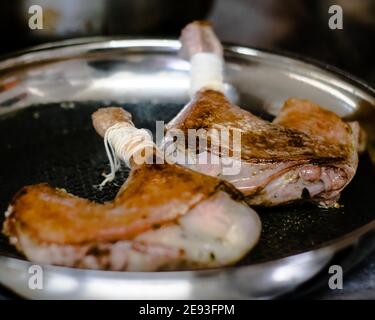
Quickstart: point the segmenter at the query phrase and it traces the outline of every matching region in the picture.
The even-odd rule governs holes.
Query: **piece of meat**
[[[30,260],[35,262],[85,268],[136,271],[145,271],[217,267],[234,263],[243,257],[258,241],[261,227],[257,214],[242,201],[242,195],[230,184],[221,180],[192,171],[178,165],[165,163],[151,164],[137,162],[137,154],[145,153],[145,148],[151,148],[153,161],[157,155],[154,143],[142,131],[134,128],[129,114],[120,108],[104,108],[93,114],[93,124],[99,134],[108,138],[115,154],[121,156],[123,160],[130,155],[130,161],[132,168],[129,178],[122,187],[113,202],[101,204],[74,196],[61,189],[55,189],[45,184],[36,185],[25,187],[15,196],[8,209],[4,226],[4,233],[10,237],[10,242]],[[117,134],[116,140],[112,134]],[[138,140],[143,135],[143,140]]]
[[[247,196],[247,200],[251,205],[273,206],[302,200],[310,200],[324,207],[335,206],[342,190],[350,181],[356,172],[358,161],[357,151],[360,128],[357,123],[346,123],[335,114],[309,101],[296,99],[288,100],[273,123],[263,120],[233,104],[225,97],[222,82],[223,77],[218,75],[222,69],[223,59],[221,55],[222,50],[217,49],[218,40],[207,23],[194,22],[185,27],[181,34],[182,50],[190,53],[191,67],[191,89],[192,99],[168,125],[164,146],[174,144],[178,153],[186,155],[177,157],[177,162],[192,169],[225,179],[230,182]],[[204,146],[189,143],[192,139],[175,139],[178,133],[187,137],[193,128],[199,134],[197,140],[205,141]],[[214,138],[221,134],[212,135],[211,131],[221,132],[227,130],[226,139]],[[216,48],[209,52],[207,48]],[[229,141],[223,145],[216,145]]]

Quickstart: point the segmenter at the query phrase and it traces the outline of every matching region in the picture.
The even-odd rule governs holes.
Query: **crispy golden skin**
[[[346,151],[344,146],[351,145],[351,136],[350,138],[351,129],[349,125],[345,122],[336,114],[326,109],[324,109],[312,101],[292,98],[285,102],[279,114],[273,123],[278,124],[291,129],[306,133],[312,137],[318,138],[320,143],[324,143],[334,148],[331,155],[344,156]],[[342,148],[335,148],[335,146],[342,146]]]
[[[188,129],[207,129],[220,127],[241,129],[241,159],[250,162],[269,162],[304,161],[318,163],[325,163],[341,161],[347,159],[349,153],[350,137],[350,127],[339,117],[333,113],[324,109],[313,103],[305,100],[292,99],[288,100],[274,123],[263,120],[243,109],[230,103],[223,93],[211,90],[205,90],[199,92],[191,102],[186,106],[182,112],[167,125],[167,130],[176,129],[182,129],[186,135]],[[315,136],[323,137],[319,142]]]
[[[60,189],[55,189],[45,184],[36,185],[25,187],[16,195],[11,204],[12,212],[5,222],[4,231],[8,236],[16,236],[20,232],[26,233],[35,241],[43,243],[66,244],[82,244],[92,242],[111,242],[130,239],[143,232],[166,224],[173,223],[179,218],[200,202],[216,192],[218,188],[223,188],[235,197],[240,195],[228,184],[212,177],[202,175],[180,166],[169,164],[161,164],[159,165],[144,165],[132,171],[128,180],[116,198],[112,203],[100,204],[76,197]]]

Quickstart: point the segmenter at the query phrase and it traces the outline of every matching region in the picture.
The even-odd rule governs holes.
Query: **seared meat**
[[[201,172],[222,178],[230,182],[247,196],[247,201],[254,205],[272,206],[307,199],[325,207],[334,206],[339,197],[340,193],[353,177],[356,171],[358,160],[357,150],[359,131],[358,123],[346,123],[333,113],[309,101],[296,99],[288,100],[273,123],[263,120],[231,103],[223,94],[222,75],[218,77],[218,70],[222,70],[222,56],[218,56],[217,40],[213,32],[208,32],[209,24],[196,22],[187,26],[183,31],[181,37],[183,52],[189,52],[192,65],[192,99],[168,125],[166,143],[181,129],[186,137],[191,129],[208,131],[225,129],[229,131],[229,140],[235,141],[235,132],[239,132],[241,137],[240,146],[230,144],[225,147],[217,148],[211,135],[206,135],[206,146],[193,146],[185,141],[176,143],[178,151],[187,149],[188,162],[184,157],[177,158],[180,163]],[[224,170],[227,163],[235,164],[236,171]],[[213,71],[207,70],[207,65],[212,66]],[[208,71],[208,76],[199,74]],[[208,159],[208,162],[203,162],[199,159]],[[205,63],[206,67],[201,66]]]
[[[3,232],[9,236],[12,243],[32,261],[53,264],[76,267],[102,269],[144,271],[212,267],[231,264],[242,258],[256,243],[260,234],[260,222],[256,213],[240,200],[242,195],[228,183],[212,177],[206,176],[174,164],[149,164],[136,162],[136,153],[144,153],[148,145],[154,157],[155,147],[151,140],[145,141],[136,140],[141,132],[132,125],[130,115],[120,108],[108,108],[97,111],[93,116],[94,125],[99,134],[103,136],[112,127],[120,133],[120,140],[108,140],[116,154],[131,158],[132,172],[113,202],[102,204],[95,203],[69,194],[64,190],[54,189],[45,184],[25,187],[16,195],[8,209]],[[133,134],[133,137],[122,137],[121,132]],[[138,149],[141,144],[144,148]]]

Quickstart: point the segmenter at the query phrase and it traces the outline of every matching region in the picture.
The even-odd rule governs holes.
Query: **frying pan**
[[[44,290],[30,290],[28,284],[30,263],[10,246],[7,239],[0,237],[0,283],[19,295],[29,298],[123,299],[152,298],[164,299],[275,298],[315,283],[319,280],[323,285],[327,285],[328,269],[333,264],[340,264],[346,272],[375,247],[373,236],[375,228],[374,175],[374,149],[375,92],[363,83],[328,66],[251,48],[231,45],[225,47],[226,69],[226,89],[229,97],[244,108],[266,119],[272,119],[287,98],[295,97],[311,99],[346,118],[359,120],[367,132],[369,140],[368,151],[361,155],[358,171],[353,181],[342,194],[341,207],[336,209],[321,209],[309,204],[304,204],[267,209],[256,208],[263,222],[262,236],[256,248],[235,266],[208,270],[169,272],[114,272],[77,269],[43,265]],[[124,168],[114,182],[101,191],[94,187],[102,180],[102,173],[109,170],[102,141],[92,129],[90,114],[100,106],[121,106],[133,114],[135,126],[155,130],[155,120],[170,121],[188,100],[189,64],[177,57],[180,42],[173,40],[129,40],[110,38],[93,38],[58,43],[35,48],[8,58],[0,63],[0,211],[4,212],[13,195],[24,185],[47,182],[53,186],[63,188],[76,195],[100,202],[111,200],[129,173]]]

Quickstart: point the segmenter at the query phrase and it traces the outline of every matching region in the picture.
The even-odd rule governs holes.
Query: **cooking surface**
[[[0,118],[0,147],[2,168],[0,172],[0,210],[4,210],[14,194],[22,185],[45,181],[81,196],[103,201],[112,197],[125,177],[124,171],[117,181],[118,185],[108,189],[107,198],[92,186],[102,181],[101,173],[109,169],[102,142],[91,127],[90,113],[101,104],[77,103],[50,104],[50,101],[78,100],[83,101],[92,100],[101,101],[109,97],[115,101],[170,101],[174,103],[155,104],[145,103],[125,105],[127,109],[135,114],[136,125],[147,128],[155,118],[170,120],[187,98],[186,64],[175,58],[176,43],[172,42],[153,42],[157,49],[147,48],[148,55],[144,54],[143,42],[121,41],[115,42],[117,50],[109,49],[106,43],[75,47],[68,51],[56,50],[53,57],[62,57],[56,63],[52,61],[42,65],[37,62],[41,55],[35,52],[28,68],[9,70],[3,75],[12,86],[5,87],[1,97],[3,106]],[[227,51],[227,81],[239,91],[229,91],[242,107],[275,113],[284,100],[291,96],[303,96],[328,107],[342,115],[351,115],[368,121],[368,130],[372,130],[370,116],[373,110],[371,92],[356,84],[327,72],[292,60],[266,54],[255,50],[242,48]],[[275,212],[261,212],[265,229],[261,243],[243,263],[262,261],[291,254],[319,246],[328,240],[341,235],[373,219],[374,207],[371,202],[374,170],[365,154],[361,159],[356,177],[343,194],[344,209],[336,210],[320,210],[310,206],[287,207]],[[9,111],[37,103],[48,104],[42,107],[29,107],[22,111],[10,115]],[[66,54],[78,55],[79,59],[63,59]],[[13,82],[14,71],[17,71],[17,83]],[[312,79],[311,83],[299,79]],[[133,51],[133,46],[142,48]],[[270,114],[262,114],[268,119]],[[369,210],[361,210],[367,205]],[[314,80],[319,80],[316,86]]]
[[[91,122],[91,113],[105,103],[75,103],[71,102],[34,106],[0,117],[0,195],[0,211],[4,213],[13,195],[24,185],[47,182],[55,187],[64,188],[73,194],[99,202],[109,201],[114,197],[127,175],[128,169],[123,169],[112,184],[106,186],[102,192],[94,187],[102,181],[101,173],[110,171],[102,140],[94,131]],[[339,237],[365,224],[375,218],[375,203],[372,199],[375,182],[372,176],[374,169],[367,154],[361,157],[358,172],[353,181],[343,193],[341,203],[343,207],[339,209],[320,209],[312,205],[298,205],[269,209],[256,209],[260,214],[263,225],[261,240],[255,249],[239,263],[243,265],[276,259],[316,248],[326,242]],[[141,104],[125,104],[124,108],[133,114],[135,125],[153,130],[156,120],[169,121],[183,105],[176,104],[161,104],[143,103]],[[19,256],[7,243],[7,239],[2,236],[0,242],[0,255]]]

